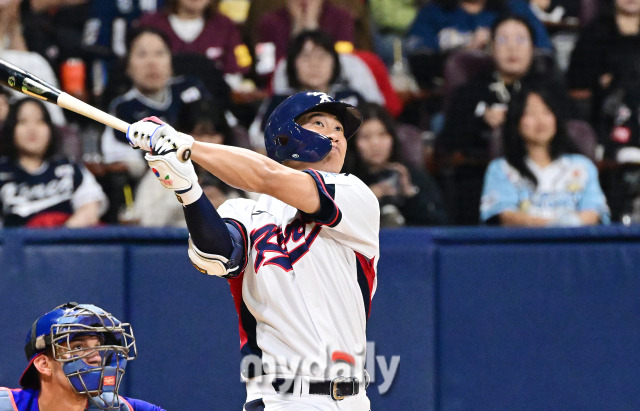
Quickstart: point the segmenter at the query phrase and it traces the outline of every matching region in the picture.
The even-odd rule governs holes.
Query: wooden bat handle
[[[57,104],[64,108],[97,121],[103,124],[125,133],[126,133],[129,126],[128,123],[90,105],[62,91],[57,100]],[[177,149],[176,156],[182,162],[189,161],[192,152],[188,146],[182,146]]]
[[[90,105],[64,92],[59,95],[57,102],[58,105],[64,108],[97,121],[120,131],[126,133],[129,126],[128,123],[113,116]]]

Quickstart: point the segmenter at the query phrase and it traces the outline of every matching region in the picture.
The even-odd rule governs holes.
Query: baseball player
[[[364,369],[366,348],[366,327],[371,300],[376,288],[376,273],[379,254],[379,206],[375,196],[366,185],[353,175],[341,174],[348,138],[354,134],[361,122],[361,116],[353,106],[336,101],[323,92],[300,92],[283,101],[270,116],[265,131],[265,143],[268,157],[242,148],[198,142],[151,117],[131,125],[127,134],[132,147],[147,150],[146,160],[164,187],[174,190],[183,207],[190,234],[188,254],[195,267],[204,273],[227,278],[239,317],[240,348],[243,355],[242,374],[247,386],[246,410],[370,410],[365,390],[368,380]],[[190,161],[180,162],[176,154],[185,145],[191,152],[191,159],[231,186],[262,194],[257,200],[243,199],[227,200],[216,211],[203,195]]]
[[[27,335],[25,350],[29,363],[20,379],[21,389],[11,389],[0,387],[0,411],[77,411],[92,410],[149,411],[165,411],[158,407],[143,401],[119,396],[118,391],[128,361],[135,359],[137,352],[131,326],[121,322],[109,313],[94,305],[69,303],[59,306],[37,319],[31,327]]]

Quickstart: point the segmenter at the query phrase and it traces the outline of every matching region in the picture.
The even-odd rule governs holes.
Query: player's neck
[[[43,385],[38,398],[39,411],[85,411],[87,404],[87,399],[85,396],[81,396],[72,392],[70,387],[60,387],[52,384]]]

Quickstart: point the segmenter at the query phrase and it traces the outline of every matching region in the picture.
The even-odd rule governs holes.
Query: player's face
[[[300,53],[296,58],[295,63],[298,80],[304,88],[311,90],[327,91],[334,69],[334,59],[331,53],[309,40],[304,45]]]
[[[498,71],[509,77],[519,78],[525,75],[529,68],[533,57],[533,44],[528,29],[521,22],[514,20],[507,20],[500,25],[496,30],[495,37],[493,43],[493,53]]]
[[[379,119],[373,118],[363,122],[355,137],[356,148],[361,158],[371,167],[382,167],[388,162],[392,152],[393,144],[393,138],[384,125]]]
[[[166,45],[158,35],[151,33],[144,33],[137,38],[131,46],[130,55],[127,72],[135,87],[146,94],[152,94],[164,89],[167,85],[171,75],[171,54]]]
[[[303,115],[297,122],[304,128],[326,136],[332,140],[333,146],[328,155],[320,161],[315,163],[307,163],[291,161],[288,165],[297,169],[302,169],[311,168],[328,172],[339,173],[343,166],[347,147],[347,143],[342,124],[337,117],[331,114],[319,112],[313,112]]]
[[[68,344],[63,345],[57,349],[56,356],[57,361],[52,361],[52,377],[57,384],[73,390],[70,382],[64,372],[62,363],[58,360],[67,360],[76,357],[81,357],[86,364],[96,367],[102,365],[102,358],[99,351],[91,349],[102,345],[102,341],[98,336],[92,335],[88,335],[75,338]]]
[[[551,141],[554,137],[556,133],[556,118],[554,114],[538,94],[531,93],[527,98],[523,115],[520,120],[519,127],[520,133],[528,146],[548,146]]]
[[[46,152],[51,138],[51,131],[49,126],[44,119],[44,114],[39,106],[35,103],[31,102],[26,102],[20,107],[17,116],[17,121],[14,133],[14,141],[17,149],[21,156],[36,157],[42,158]]]

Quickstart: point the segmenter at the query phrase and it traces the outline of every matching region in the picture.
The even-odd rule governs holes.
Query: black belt
[[[330,381],[309,382],[309,394],[320,395],[330,395],[333,400],[341,400],[348,396],[358,395],[359,391],[359,382],[357,378],[353,377],[338,377]],[[293,394],[294,386],[294,381],[290,379],[277,378],[271,382],[275,390],[279,393]]]

